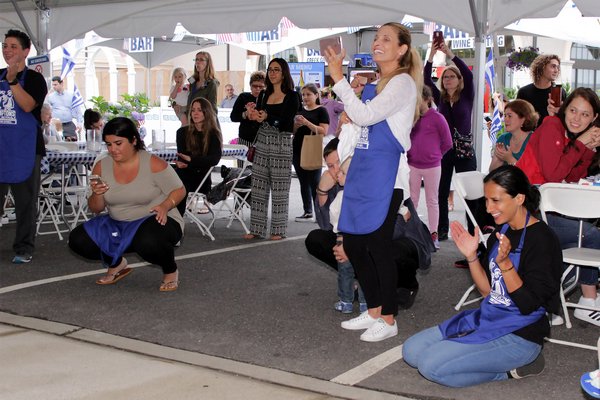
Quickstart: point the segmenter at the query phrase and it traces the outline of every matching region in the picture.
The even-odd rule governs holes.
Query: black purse
[[[455,157],[459,159],[470,159],[474,157],[474,150],[472,140],[472,135],[468,135],[462,136],[454,127],[453,138],[453,145],[455,153]]]

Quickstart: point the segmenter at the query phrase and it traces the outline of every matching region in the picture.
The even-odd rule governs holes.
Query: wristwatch
[[[19,82],[17,78],[16,78],[13,80],[8,82],[8,83],[10,86],[17,85]]]

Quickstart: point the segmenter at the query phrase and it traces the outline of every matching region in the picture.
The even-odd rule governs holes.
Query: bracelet
[[[476,257],[470,260],[467,260],[468,265],[469,264],[479,260],[477,256]]]
[[[499,268],[502,273],[507,272],[513,269],[514,269],[514,265],[511,265],[511,267],[506,269]]]
[[[174,209],[176,207],[176,203],[172,198],[168,197],[166,198],[171,201],[173,206]]]

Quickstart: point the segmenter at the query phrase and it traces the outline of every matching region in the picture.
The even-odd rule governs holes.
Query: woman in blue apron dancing
[[[408,169],[406,154],[410,147],[410,132],[417,116],[422,80],[420,57],[411,46],[411,36],[407,28],[397,23],[387,23],[379,28],[372,44],[372,54],[380,72],[380,80],[371,84],[366,84],[362,93],[362,103],[355,95],[353,89],[342,74],[342,62],[346,51],[336,54],[331,47],[327,49],[325,57],[329,64],[330,74],[335,83],[333,89],[344,102],[346,112],[353,122],[363,127],[354,154],[347,176],[338,230],[343,233],[344,249],[356,271],[357,277],[364,292],[368,309],[358,317],[342,323],[344,329],[365,331],[359,339],[370,342],[380,341],[398,335],[395,319],[398,309],[396,297],[397,271],[391,251],[393,230],[404,191],[408,192]],[[366,83],[355,80],[353,85]]]
[[[542,372],[545,362],[541,353],[544,338],[551,332],[546,312],[557,313],[560,307],[559,288],[562,269],[562,253],[557,237],[549,227],[533,215],[538,209],[540,198],[539,190],[530,184],[524,173],[517,167],[506,165],[498,168],[484,177],[484,189],[487,209],[498,227],[487,241],[488,254],[478,255],[478,229],[473,237],[457,220],[451,223],[452,236],[458,248],[468,261],[470,273],[479,291],[484,297],[478,309],[464,311],[439,325],[423,331],[409,338],[403,345],[403,357],[408,364],[418,369],[425,378],[445,386],[464,387],[489,382],[536,375]]]

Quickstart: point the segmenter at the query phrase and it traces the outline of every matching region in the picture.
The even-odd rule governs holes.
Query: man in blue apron
[[[19,264],[31,261],[33,252],[36,227],[37,201],[40,184],[40,162],[45,153],[40,117],[41,107],[47,92],[47,85],[43,76],[35,71],[27,69],[25,62],[30,50],[31,42],[26,34],[17,30],[9,30],[2,45],[2,53],[8,68],[0,69],[0,215],[3,214],[4,198],[9,187],[13,195],[17,225],[13,249],[15,253],[13,263]]]

